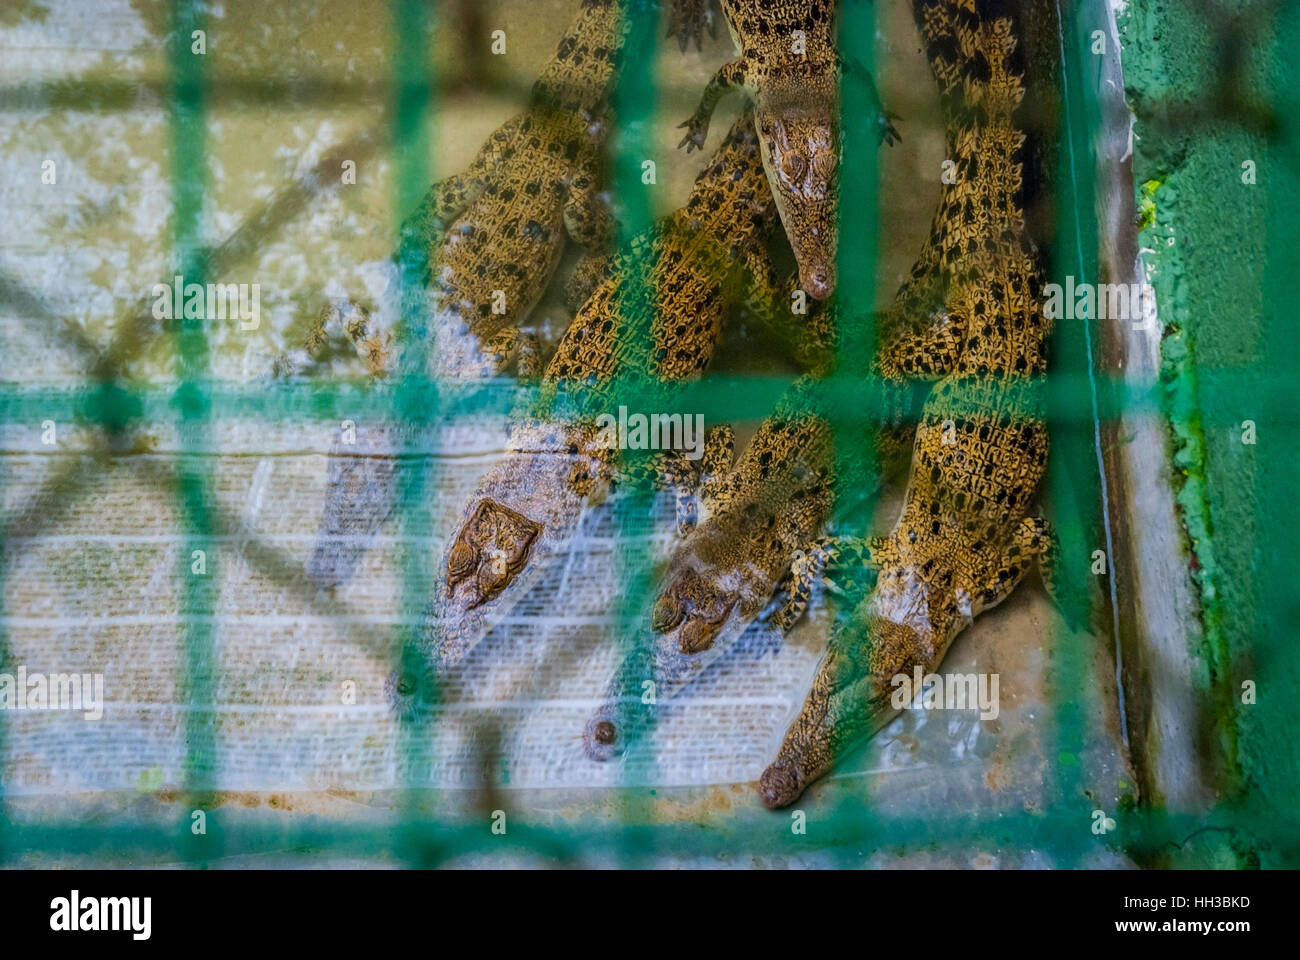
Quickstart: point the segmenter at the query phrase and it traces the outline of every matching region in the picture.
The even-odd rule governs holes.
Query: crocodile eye
[[[788,153],[781,159],[781,171],[788,180],[795,181],[801,179],[806,170],[807,165],[803,155],[796,153]]]
[[[448,571],[451,576],[458,579],[466,575],[474,564],[474,550],[462,541],[458,541],[452,548],[448,561]]]

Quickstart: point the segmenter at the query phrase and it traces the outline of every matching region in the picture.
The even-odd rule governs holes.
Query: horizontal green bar
[[[210,380],[189,383],[189,389],[202,397],[213,420],[248,418],[274,420],[392,419],[394,402],[390,392],[373,389],[363,382],[261,384],[247,385]],[[174,389],[150,386],[138,391],[121,390],[109,403],[97,389],[0,387],[0,423],[38,423],[42,420],[96,422],[121,416],[123,403],[135,406],[127,415],[144,422],[180,422],[183,418]],[[715,376],[667,391],[629,382],[622,398],[615,393],[605,407],[615,414],[619,402],[629,405],[629,412],[704,412],[719,420],[762,418],[770,413],[795,378],[776,376]],[[472,384],[456,381],[415,381],[404,383],[405,403],[418,403],[423,395],[436,396],[441,418],[510,413],[538,394],[536,390],[506,379]],[[1244,370],[1238,375],[1220,373],[1216,379],[1222,396],[1240,394],[1239,419],[1214,426],[1234,426],[1242,420],[1263,420],[1266,413],[1279,409],[1300,412],[1290,401],[1295,389],[1292,382],[1269,383]],[[832,378],[818,384],[819,395],[849,419],[878,420],[885,411],[879,396],[884,382],[865,376],[856,379]],[[1101,420],[1113,420],[1119,415],[1160,414],[1161,384],[1144,385],[1100,378]],[[1047,381],[1065,396],[1084,396],[1089,385],[1084,375],[1050,374]],[[1092,408],[1081,403],[1078,408],[1051,412],[1092,424]],[[672,407],[646,407],[646,402],[666,399]],[[429,410],[421,407],[419,420],[428,422]]]
[[[1077,843],[1115,852],[1136,849],[1148,857],[1206,831],[1247,832],[1261,812],[1225,804],[1202,815],[1115,811],[1116,832],[1100,836],[1093,833],[1092,804],[1040,813],[1019,811],[991,812],[985,817],[886,817],[877,809],[868,814],[858,800],[850,799],[831,807],[808,801],[788,811],[754,811],[676,823],[600,822],[588,817],[573,827],[540,827],[526,823],[527,811],[512,807],[508,793],[498,801],[506,814],[507,834],[493,835],[490,819],[446,821],[416,816],[376,826],[318,819],[295,825],[274,822],[223,824],[223,807],[207,811],[208,832],[223,856],[308,853],[325,848],[333,856],[413,858],[408,846],[413,841],[425,846],[423,862],[435,864],[468,853],[530,852],[579,859],[585,850],[605,855],[610,849],[668,851],[670,855],[714,856],[741,850],[754,855],[853,848],[862,858],[878,850],[971,850],[971,844],[993,842],[1020,850],[1036,848],[1049,851]],[[1,825],[8,860],[35,853],[46,859],[62,856],[131,856],[135,865],[176,860],[175,833],[190,834],[190,806],[169,831],[152,824],[112,824],[73,822],[32,824],[11,820]],[[806,815],[806,834],[794,834],[791,826],[795,810]],[[643,798],[650,793],[642,787],[617,791]],[[202,837],[193,856],[202,857]],[[1300,827],[1291,825],[1298,842]]]

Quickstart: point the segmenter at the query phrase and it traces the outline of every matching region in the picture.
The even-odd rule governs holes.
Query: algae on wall
[[[1124,45],[1126,92],[1134,113],[1134,170],[1141,216],[1141,244],[1165,329],[1162,353],[1163,404],[1172,438],[1180,509],[1205,624],[1204,675],[1195,679],[1205,702],[1199,751],[1223,796],[1240,811],[1270,809],[1269,799],[1291,797],[1300,780],[1265,759],[1289,741],[1264,726],[1265,694],[1288,699],[1298,691],[1294,683],[1282,684],[1285,668],[1266,675],[1263,663],[1284,661],[1286,637],[1272,628],[1278,597],[1261,591],[1262,581],[1280,568],[1263,561],[1267,539],[1286,535],[1291,511],[1265,492],[1295,464],[1294,448],[1270,401],[1296,371],[1279,349],[1266,290],[1278,281],[1278,263],[1285,249],[1269,231],[1280,209],[1294,210],[1295,168],[1284,161],[1289,133],[1276,109],[1279,82],[1292,79],[1280,55],[1286,26],[1295,31],[1295,10],[1269,3],[1158,1],[1129,5],[1118,18]],[[1251,863],[1272,817],[1235,819],[1231,845]],[[1257,703],[1250,703],[1248,681],[1258,681]]]

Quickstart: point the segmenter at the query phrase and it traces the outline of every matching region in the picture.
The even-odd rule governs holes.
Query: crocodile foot
[[[717,40],[716,18],[713,0],[672,0],[667,38],[677,38],[680,51],[684,54],[690,42],[694,41],[697,50],[703,50],[703,31],[707,27],[711,38]]]
[[[901,122],[902,118],[898,115],[890,111],[880,110],[876,116],[879,142],[885,143],[892,146],[903,138],[894,125],[894,121]]]
[[[686,147],[688,153],[698,149],[702,149],[706,140],[710,118],[697,112],[691,118],[679,125],[679,129],[685,128],[688,132],[678,144],[678,148]]]

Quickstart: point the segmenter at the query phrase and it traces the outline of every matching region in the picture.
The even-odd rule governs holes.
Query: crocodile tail
[[[534,85],[533,96],[535,102],[552,104],[569,111],[582,109],[591,112],[597,110],[610,94],[620,65],[630,17],[636,15],[637,0],[583,0],[579,11],[558,44],[556,52]]]
[[[950,282],[970,273],[985,254],[996,248],[1034,255],[1034,247],[1053,235],[1051,216],[1039,217],[1044,171],[1049,167],[1054,119],[1045,125],[1040,105],[1052,99],[1043,92],[1055,89],[1054,69],[1030,71],[1029,52],[1042,49],[1043,26],[1023,29],[1037,18],[1055,23],[1054,0],[914,0],[913,10],[941,96],[947,141],[943,197],[932,224],[930,237],[912,273],[912,284],[924,295],[931,276]]]
[[[1055,224],[1050,207],[1060,106],[1059,18],[1056,0],[914,0],[914,16],[933,72],[939,84],[948,138],[948,158],[954,161],[953,174],[958,182],[989,173],[979,169],[979,153],[997,162],[999,157],[986,149],[992,136],[1002,148],[1010,177],[996,178],[1006,193],[990,199],[993,211],[1008,210],[1015,221],[1029,220],[1029,234],[1040,246],[1051,239]],[[967,211],[941,211],[944,223],[969,222],[953,216]]]

